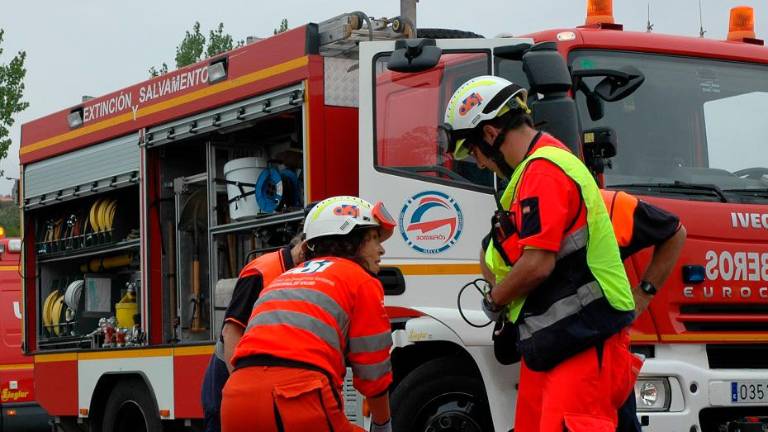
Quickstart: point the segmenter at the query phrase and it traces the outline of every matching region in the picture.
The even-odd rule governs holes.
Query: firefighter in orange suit
[[[388,389],[392,381],[390,350],[392,344],[390,325],[384,306],[383,288],[375,276],[384,250],[380,244],[392,235],[395,224],[380,202],[373,205],[357,197],[341,196],[323,200],[314,206],[305,220],[305,262],[275,279],[262,293],[254,307],[243,337],[235,350],[232,361],[235,368],[224,389],[221,415],[223,432],[278,432],[329,431],[342,432],[363,430],[347,421],[340,394],[347,364],[352,368],[354,387],[367,397],[372,417],[372,432],[391,432]]]
[[[634,382],[633,357],[629,350],[628,327],[634,319],[634,300],[605,205],[592,175],[582,162],[555,138],[535,129],[526,104],[527,90],[500,77],[482,76],[468,80],[454,92],[447,105],[441,136],[456,159],[472,154],[481,168],[489,168],[509,181],[494,216],[491,240],[481,262],[493,273],[493,288],[485,294],[482,305],[484,312],[495,321],[500,315],[516,330],[515,343],[522,356],[518,401],[544,395],[533,402],[543,414],[536,424],[515,424],[515,432],[560,432],[564,430],[579,432],[613,432],[617,424],[617,411],[629,395]],[[531,373],[543,374],[543,389],[521,385]],[[518,409],[516,419],[529,414]]]

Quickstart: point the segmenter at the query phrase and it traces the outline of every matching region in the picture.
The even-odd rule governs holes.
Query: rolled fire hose
[[[62,333],[62,331],[59,326],[64,306],[64,295],[62,294],[56,297],[51,308],[51,316],[54,334],[58,336]]]
[[[53,290],[46,298],[43,303],[42,313],[43,323],[44,328],[52,335],[51,328],[52,323],[51,316],[51,306],[59,293],[57,290]]]
[[[80,271],[84,273],[93,272],[127,266],[131,264],[133,257],[131,254],[125,254],[103,258],[94,258],[88,263],[80,266]]]
[[[282,200],[283,188],[282,178],[279,171],[273,167],[268,167],[261,172],[257,180],[255,188],[255,196],[260,212],[265,213],[271,213],[275,211]]]

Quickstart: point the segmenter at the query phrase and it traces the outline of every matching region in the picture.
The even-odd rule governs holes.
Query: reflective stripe
[[[373,335],[361,337],[353,337],[349,339],[349,352],[353,354],[356,353],[360,353],[375,352],[390,348],[392,344],[392,338],[391,333],[388,329],[388,331]]]
[[[520,341],[530,338],[536,332],[551,326],[560,321],[579,312],[583,307],[604,296],[602,290],[597,282],[593,281],[586,284],[578,288],[576,293],[572,295],[559,300],[553,304],[543,314],[531,316],[526,316],[519,325],[520,337]]]
[[[354,376],[360,379],[371,381],[378,379],[382,377],[391,371],[391,364],[389,356],[387,359],[381,362],[372,364],[365,364],[351,363],[351,366]]]
[[[267,292],[260,297],[253,306],[255,307],[270,301],[295,300],[307,302],[317,306],[324,310],[335,319],[342,335],[346,335],[349,320],[347,314],[344,310],[333,298],[318,290],[301,288],[283,288]]]
[[[562,241],[556,259],[560,259],[565,257],[576,251],[586,247],[588,239],[588,229],[586,224],[584,226],[565,237]]]
[[[285,324],[300,329],[308,331],[323,340],[337,350],[341,352],[340,340],[337,332],[334,328],[318,319],[306,314],[292,311],[277,310],[262,312],[258,314],[250,320],[246,332],[252,328],[257,326],[266,325]]]

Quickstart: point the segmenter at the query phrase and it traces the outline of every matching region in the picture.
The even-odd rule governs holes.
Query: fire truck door
[[[420,71],[392,71],[389,64],[397,47],[395,42],[373,42],[360,44],[359,166],[360,170],[360,193],[363,198],[384,201],[398,223],[397,232],[385,244],[384,267],[402,274],[405,286],[396,292],[387,292],[386,305],[416,309],[435,318],[455,332],[464,344],[486,347],[492,358],[490,328],[475,329],[461,319],[456,306],[460,287],[480,276],[478,261],[481,240],[488,232],[490,219],[495,206],[493,191],[499,186],[492,172],[479,169],[473,160],[454,161],[437,144],[437,126],[442,123],[445,106],[455,89],[471,78],[495,73],[497,69],[521,72],[521,67],[494,55],[494,48],[503,47],[508,52],[517,44],[530,44],[530,40],[510,39],[455,39],[434,41],[440,53],[436,63]],[[489,401],[497,429],[512,423],[511,414],[502,397],[494,398],[489,391]],[[468,309],[479,310],[480,296],[472,292],[461,304]],[[492,364],[481,359],[481,354],[476,361],[483,375],[496,374]]]

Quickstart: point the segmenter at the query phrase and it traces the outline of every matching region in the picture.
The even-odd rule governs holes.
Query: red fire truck
[[[19,269],[21,246],[21,240],[17,238],[6,238],[4,228],[0,227],[0,307],[2,311],[0,315],[0,360],[0,413],[0,431],[6,432],[22,430],[33,431],[43,431],[50,430],[47,413],[36,403],[33,381],[33,363],[31,358],[25,357],[22,351],[21,325],[22,313],[21,279]]]
[[[481,39],[456,31],[420,29],[417,40],[407,19],[372,19],[360,13],[346,14],[270,37],[151,80],[90,100],[23,125],[21,147],[24,247],[25,348],[34,357],[37,398],[62,431],[148,431],[200,425],[200,386],[233,281],[242,265],[256,254],[286,243],[296,228],[303,204],[339,193],[383,200],[399,219],[399,232],[389,240],[381,275],[392,324],[394,376],[392,399],[396,430],[508,431],[513,425],[518,367],[497,364],[490,341],[490,328],[475,328],[466,321],[480,322],[479,296],[458,296],[462,287],[479,277],[478,246],[492,212],[497,179],[468,162],[449,160],[439,146],[436,133],[447,98],[469,77],[495,73],[531,88],[534,121],[582,155],[609,188],[630,191],[681,216],[690,236],[673,276],[632,330],[636,350],[647,358],[636,388],[641,421],[653,430],[713,430],[745,416],[768,415],[767,309],[768,305],[768,161],[760,147],[768,135],[762,116],[768,92],[768,52],[750,31],[751,17],[737,9],[729,41],[624,31],[611,17],[609,1],[593,1],[587,25],[512,38]],[[625,263],[634,284],[650,256],[647,250]],[[351,390],[346,408],[352,420],[362,422],[360,404]]]

